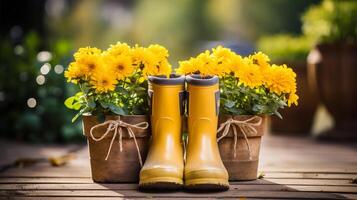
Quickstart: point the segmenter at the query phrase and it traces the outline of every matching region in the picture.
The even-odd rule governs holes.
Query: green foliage
[[[357,42],[357,1],[349,0],[325,0],[319,5],[313,6],[307,10],[304,14],[302,18],[303,22],[303,30],[305,35],[314,39],[320,43],[350,42]]]
[[[79,117],[85,113],[89,113],[97,115],[109,115],[113,114],[120,115],[138,115],[147,114],[149,108],[147,100],[148,100],[147,89],[148,85],[147,81],[139,81],[140,75],[136,73],[133,77],[122,80],[120,80],[114,92],[104,93],[98,93],[86,83],[79,83],[81,91],[77,93],[73,96],[66,99],[64,103],[67,108],[79,111],[72,120],[72,122],[76,121]]]
[[[250,0],[230,0],[237,2],[237,7],[226,8],[230,11],[236,13],[236,19],[240,28],[237,28],[239,32],[241,37],[248,38],[254,41],[264,35],[269,35],[274,34],[280,32],[287,32],[296,34],[300,33],[301,22],[299,18],[301,13],[310,5],[319,2],[320,0]]]
[[[169,56],[172,62],[190,55],[202,45],[202,41],[212,40],[216,40],[218,33],[220,33],[219,25],[210,15],[208,11],[208,5],[209,1],[203,0],[178,0],[168,0],[164,1],[160,0],[144,0],[136,2],[134,12],[135,22],[133,32],[135,32],[128,37],[136,43],[144,44],[159,43],[167,47],[170,51],[175,53]]]
[[[68,64],[69,60],[68,54],[71,49],[70,43],[65,40],[58,40],[51,42],[47,47],[45,42],[34,32],[30,32],[24,37],[22,42],[14,44],[9,38],[0,38],[0,103],[1,114],[0,117],[0,131],[2,137],[14,138],[18,140],[25,140],[35,142],[65,142],[80,138],[80,128],[78,125],[74,126],[66,126],[71,118],[70,114],[62,103],[72,88],[65,85],[64,78],[59,69]],[[50,55],[47,59],[40,59],[39,52],[44,49],[49,50],[46,52],[41,52]],[[40,68],[45,65],[50,66],[49,72],[42,74]],[[27,101],[31,98],[35,99],[36,103],[33,107],[29,107]],[[39,77],[43,78],[44,83],[39,84],[36,80]],[[54,69],[57,64],[57,73]]]
[[[309,52],[313,45],[312,39],[307,37],[301,36],[294,36],[286,34],[277,34],[279,35],[265,36],[259,39],[258,44],[258,49],[263,52],[267,54],[274,61],[305,61]]]
[[[238,115],[249,115],[270,114],[274,114],[281,118],[283,118],[277,110],[286,106],[286,101],[284,95],[279,95],[270,92],[262,86],[254,89],[242,85],[236,86],[239,84],[236,78],[232,76],[225,76],[220,81],[220,89],[221,93],[220,98],[220,108],[221,112],[225,114]]]

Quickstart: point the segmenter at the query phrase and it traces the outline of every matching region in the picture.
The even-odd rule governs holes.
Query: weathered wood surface
[[[0,149],[1,155],[0,165],[4,166],[20,158],[42,158],[61,155],[69,151],[77,150],[75,159],[71,161],[66,165],[61,167],[53,167],[45,160],[26,167],[9,167],[0,174],[0,199],[30,199],[43,200],[72,199],[76,200],[93,199],[109,200],[114,199],[144,199],[151,198],[166,199],[170,198],[181,199],[193,198],[198,199],[213,199],[217,198],[250,199],[357,199],[357,186],[356,182],[357,174],[357,149],[355,145],[319,143],[307,138],[297,138],[273,136],[268,135],[263,137],[263,145],[261,151],[259,170],[264,174],[264,178],[253,181],[232,182],[229,190],[225,192],[208,192],[194,193],[186,191],[164,192],[138,192],[136,184],[95,184],[91,179],[87,147],[83,145],[57,146],[14,144],[0,140]]]

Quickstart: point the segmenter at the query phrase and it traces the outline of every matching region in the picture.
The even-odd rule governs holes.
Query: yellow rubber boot
[[[184,91],[185,77],[181,76],[171,75],[170,78],[155,76],[149,76],[149,94],[151,94],[151,123],[152,137],[148,154],[144,165],[140,172],[140,176],[139,189],[175,189],[183,186],[183,172],[184,168],[183,151],[181,128],[182,118],[184,111],[182,103],[184,102]]]
[[[186,76],[186,78],[188,85],[188,142],[186,154],[186,160],[184,178],[185,176],[185,185],[188,189],[221,190],[225,190],[229,188],[228,173],[224,166],[220,156],[217,141],[216,133],[218,120],[219,104],[219,92],[218,77],[215,76],[202,79],[198,75]]]

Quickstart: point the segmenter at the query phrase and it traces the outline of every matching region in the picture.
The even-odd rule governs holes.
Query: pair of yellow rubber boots
[[[216,132],[218,120],[219,104],[219,94],[218,77],[201,78],[197,75],[187,76],[183,76],[171,75],[170,78],[155,76],[149,77],[149,93],[151,96],[151,120],[152,138],[149,151],[144,165],[140,173],[139,189],[176,189],[184,186],[189,189],[204,189],[225,190],[229,188],[228,175],[220,156],[216,136]],[[185,111],[185,101],[187,105],[188,123],[188,140],[185,152],[182,137],[182,117]],[[185,89],[185,82],[187,82],[187,92]]]

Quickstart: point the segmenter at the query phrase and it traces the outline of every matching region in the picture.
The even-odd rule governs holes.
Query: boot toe
[[[198,169],[200,170],[195,170],[189,171],[185,173],[185,184],[188,189],[216,190],[225,190],[229,189],[228,174],[226,170],[218,169]]]
[[[165,183],[171,183],[175,185],[182,185],[183,183],[183,170],[178,168],[168,167],[154,167],[156,168],[152,168],[142,169],[140,173],[140,179],[139,186],[144,186],[155,185],[159,184],[160,185],[165,185]]]

